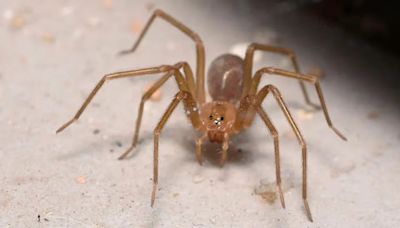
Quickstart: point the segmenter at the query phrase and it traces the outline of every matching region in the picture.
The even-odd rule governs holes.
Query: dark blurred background
[[[244,8],[258,9],[266,11],[273,8],[280,8],[284,10],[294,9],[303,11],[333,26],[338,26],[355,35],[386,51],[398,56],[400,53],[400,20],[399,5],[398,1],[355,0],[287,0],[265,1],[254,0],[246,1],[238,0],[238,3]],[[249,1],[252,6],[249,6]]]
[[[400,100],[400,78],[398,74],[400,63],[400,5],[398,1],[354,0],[273,0],[269,1],[251,0],[236,0],[234,8],[241,9],[236,11],[245,15],[254,15],[253,23],[264,24],[277,25],[276,29],[285,36],[304,41],[312,37],[322,39],[318,44],[310,42],[306,46],[316,51],[315,48],[326,48],[331,37],[343,37],[341,47],[335,46],[343,52],[332,56],[331,62],[338,58],[342,60],[332,64],[336,67],[340,67],[345,62],[362,71],[352,73],[350,78],[355,79],[359,87],[368,88],[369,93],[381,96],[387,99],[393,99],[397,104]],[[349,45],[348,42],[358,43],[359,47]],[[320,26],[311,28],[311,24]],[[292,29],[286,33],[287,27]],[[336,52],[334,47],[330,52]],[[332,28],[326,30],[321,28]],[[351,68],[345,71],[350,72]],[[298,17],[293,14],[303,16]],[[366,70],[370,73],[365,74]]]
[[[305,1],[310,3],[304,5],[309,9],[310,13],[322,18],[331,23],[337,24],[352,33],[393,54],[400,55],[400,18],[398,1],[387,1],[365,0],[324,0],[322,1]]]

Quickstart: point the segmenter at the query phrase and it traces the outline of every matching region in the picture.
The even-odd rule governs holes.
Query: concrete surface
[[[334,28],[329,27],[297,11],[289,4],[257,6],[240,1],[153,1],[38,1],[17,0],[13,1],[0,1],[0,72],[0,227],[398,227],[400,223],[400,159],[399,146],[400,138],[397,88],[388,75],[399,74],[399,60],[386,55]],[[136,53],[125,57],[117,57],[116,53],[131,46],[154,7],[162,8],[187,24],[201,35],[206,46],[207,62],[224,52],[241,50],[240,45],[254,40],[282,45],[296,50],[304,72],[316,66],[325,72],[322,85],[333,121],[350,140],[346,143],[335,136],[326,125],[321,112],[307,112],[296,81],[274,77],[264,83],[275,83],[280,88],[306,139],[309,150],[309,201],[315,222],[308,222],[303,208],[301,196],[301,170],[300,149],[286,121],[273,101],[269,100],[265,105],[281,135],[282,169],[287,209],[283,210],[271,194],[265,199],[254,192],[262,185],[274,183],[273,143],[261,121],[257,120],[252,129],[233,139],[231,143],[231,159],[222,169],[214,164],[212,155],[218,152],[218,147],[207,146],[209,158],[202,168],[197,164],[194,154],[194,141],[196,134],[189,126],[180,107],[169,121],[161,137],[159,191],[154,209],[150,207],[150,198],[152,170],[152,130],[177,89],[172,81],[163,88],[161,101],[146,103],[140,143],[131,159],[118,161],[118,157],[130,143],[140,97],[144,87],[155,80],[157,76],[111,82],[103,88],[79,121],[61,134],[56,135],[55,130],[73,115],[98,80],[106,73],[122,70],[173,63],[184,59],[194,64],[194,50],[192,42],[163,22],[157,21]],[[269,65],[287,67],[287,61],[264,54],[254,68]]]

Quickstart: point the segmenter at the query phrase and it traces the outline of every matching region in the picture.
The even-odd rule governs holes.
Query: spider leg
[[[277,131],[265,111],[260,104],[260,105],[257,106],[257,111],[263,121],[268,128],[273,138],[274,142],[275,161],[276,171],[276,179],[277,189],[279,193],[281,204],[283,208],[285,208],[285,204],[284,197],[281,185],[281,175],[280,162],[279,141],[279,136]]]
[[[93,98],[104,84],[105,82],[116,79],[126,78],[140,76],[148,74],[165,73],[174,75],[177,82],[180,90],[185,91],[190,90],[182,75],[179,71],[179,66],[183,66],[186,64],[179,63],[174,66],[169,66],[163,65],[163,66],[147,68],[135,70],[119,72],[114,73],[103,76],[102,78],[91,92],[74,116],[74,117],[61,126],[56,132],[57,133],[62,131],[79,118]],[[201,124],[198,112],[190,111],[187,117],[191,120],[192,124],[195,128],[200,128]],[[185,102],[185,110],[198,110],[196,101],[190,96]],[[168,76],[164,76],[161,81],[166,80]],[[190,75],[186,75],[187,78],[193,77]],[[190,69],[186,69],[186,72],[190,72]]]
[[[261,77],[265,74],[274,75],[278,75],[286,77],[293,78],[303,81],[312,83],[315,87],[326,121],[328,125],[342,140],[347,141],[346,137],[334,126],[332,122],[328,112],[327,107],[322,91],[319,81],[318,77],[311,75],[300,74],[295,72],[292,72],[275,68],[268,67],[260,69],[256,72],[253,78],[252,87],[248,94],[253,95],[257,92],[258,86],[260,82]]]
[[[196,72],[196,86],[197,84],[196,94],[194,98],[198,100],[200,104],[205,102],[205,84],[204,80],[205,64],[205,49],[202,41],[198,34],[193,31],[185,25],[160,9],[156,9],[150,18],[147,22],[143,30],[136,41],[133,45],[131,49],[122,51],[121,50],[120,54],[126,54],[131,53],[135,51],[142,40],[144,36],[155,19],[158,17],[163,19],[172,25],[191,38],[195,42],[196,48],[197,63]]]
[[[227,160],[227,156],[229,145],[229,136],[226,132],[224,135],[224,140],[222,144],[222,154],[221,158],[219,162],[221,167],[224,165],[226,160]],[[207,137],[207,134],[204,134],[196,140],[196,158],[198,161],[201,166],[202,164],[202,153],[201,148],[204,141]]]
[[[154,162],[153,171],[153,188],[151,198],[151,206],[153,207],[154,204],[158,181],[158,166],[159,144],[159,137],[162,130],[164,126],[179,103],[180,101],[185,100],[188,98],[191,99],[191,97],[190,93],[181,90],[181,91],[177,93],[165,112],[154,130],[154,151],[153,164]]]
[[[180,84],[187,84],[187,88],[192,95],[194,94],[193,77],[190,67],[186,62],[181,62],[174,65],[176,71],[171,71],[166,73],[163,77],[156,81],[143,95],[139,106],[134,134],[131,146],[117,159],[121,160],[125,158],[136,146],[139,138],[139,133],[142,119],[143,115],[144,105],[145,103],[153,94],[155,92],[174,74],[179,87]],[[183,68],[185,72],[186,82],[178,69]],[[195,122],[195,118],[191,118],[193,124]],[[186,87],[181,89],[185,90]]]
[[[170,66],[162,66],[158,67],[154,67],[135,70],[119,72],[108,74],[102,77],[102,79],[97,83],[95,87],[88,96],[80,108],[74,116],[74,117],[60,127],[56,132],[57,133],[61,132],[71,124],[77,120],[78,120],[81,115],[93,98],[104,84],[105,82],[116,79],[132,77],[140,76],[148,74],[154,74],[158,73],[167,72],[171,70],[173,68]]]
[[[287,106],[282,98],[280,93],[278,89],[272,85],[267,85],[260,90],[256,96],[255,105],[260,106],[266,96],[270,92],[272,93],[281,109],[288,121],[297,138],[302,150],[302,177],[303,175],[302,184],[302,196],[304,205],[307,215],[308,219],[312,222],[313,221],[310,209],[308,204],[307,197],[307,151],[306,144],[302,136],[287,107]]]
[[[292,61],[293,68],[296,73],[301,73],[299,65],[295,54],[292,50],[280,47],[256,43],[252,43],[247,47],[244,63],[245,80],[244,81],[244,88],[242,98],[248,93],[251,88],[251,81],[253,62],[254,52],[257,51],[270,52],[272,53],[285,55]],[[306,102],[306,104],[311,106],[314,108],[319,109],[319,106],[311,102],[307,91],[305,85],[303,81],[299,81],[299,84]]]
[[[155,92],[171,77],[172,73],[168,72],[161,78],[154,83],[142,96],[138,111],[135,128],[134,134],[131,145],[118,159],[121,160],[123,159],[135,148],[139,138],[139,133],[143,114],[144,106],[145,103],[153,94]]]
[[[203,164],[202,155],[202,145],[204,141],[207,137],[207,136],[208,135],[204,134],[196,140],[196,158],[199,164],[201,165]]]
[[[225,163],[226,159],[227,161],[227,156],[229,144],[229,134],[227,133],[224,134],[224,139],[222,145],[222,155],[220,161],[220,166],[223,167]]]
[[[253,105],[255,97],[255,95],[248,95],[242,98],[241,98],[236,118],[234,124],[234,128],[236,132],[240,132],[242,129],[250,127],[253,120],[255,116],[256,110],[254,105]]]

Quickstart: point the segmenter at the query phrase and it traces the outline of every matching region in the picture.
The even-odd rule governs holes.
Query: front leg
[[[207,136],[207,134],[204,134],[196,140],[196,158],[199,164],[201,165],[203,164],[202,155],[202,145]]]
[[[97,93],[102,87],[106,82],[117,79],[128,78],[146,75],[150,74],[165,73],[174,70],[173,66],[166,66],[162,65],[164,66],[146,68],[135,70],[119,72],[108,74],[102,77],[102,78],[88,96],[77,112],[72,119],[71,119],[60,127],[56,132],[57,133],[61,132],[71,124],[79,119],[79,118],[89,104]]]
[[[186,91],[181,91],[177,93],[165,112],[154,130],[154,140],[153,173],[153,188],[151,198],[151,206],[153,207],[157,190],[158,180],[158,168],[159,146],[159,137],[164,126],[179,103],[180,101],[185,100],[191,100],[192,98],[190,93]]]
[[[139,132],[141,125],[143,114],[145,102],[149,99],[156,90],[163,86],[166,81],[173,75],[175,76],[175,79],[180,90],[188,90],[193,96],[195,93],[193,78],[190,66],[185,62],[179,62],[173,66],[175,69],[168,72],[161,78],[154,83],[143,95],[139,106],[135,129],[131,146],[117,159],[121,160],[127,157],[128,154],[134,149],[138,142],[139,136]],[[185,79],[182,75],[180,71],[178,71],[183,67],[185,74]],[[195,125],[197,123],[194,123],[195,119],[191,118],[192,123]]]
[[[226,133],[224,135],[224,140],[222,146],[222,155],[220,161],[220,166],[223,167],[227,158],[227,156],[229,145],[229,135],[230,134]]]

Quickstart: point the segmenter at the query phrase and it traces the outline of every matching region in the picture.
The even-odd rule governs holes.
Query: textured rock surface
[[[49,1],[0,1],[0,154],[0,227],[398,227],[400,223],[400,158],[399,147],[400,141],[398,100],[394,83],[386,75],[400,75],[398,60],[385,55],[337,30],[296,12],[288,4],[278,7],[269,7],[266,13],[259,7],[212,1]],[[54,131],[73,115],[98,80],[106,73],[129,69],[173,63],[183,60],[195,63],[193,42],[161,21],[157,21],[135,54],[117,58],[116,53],[131,46],[154,6],[164,9],[181,20],[200,34],[205,43],[208,62],[237,44],[253,41],[274,42],[296,50],[304,72],[316,66],[324,70],[322,85],[333,121],[348,136],[349,142],[345,143],[335,136],[325,124],[321,111],[309,114],[304,108],[298,82],[271,76],[264,83],[272,83],[278,86],[291,109],[308,144],[309,154],[309,201],[315,222],[308,223],[301,200],[301,170],[300,149],[288,125],[276,104],[270,98],[264,105],[281,135],[282,168],[287,209],[283,210],[270,192],[266,200],[259,194],[260,184],[268,185],[274,181],[273,143],[261,121],[257,120],[252,129],[232,140],[230,160],[222,170],[215,163],[219,147],[212,145],[206,147],[207,161],[202,168],[196,163],[194,152],[195,134],[185,119],[182,107],[173,115],[162,134],[160,145],[160,189],[154,209],[150,207],[152,167],[152,130],[176,91],[173,80],[165,85],[160,102],[146,102],[140,143],[130,159],[118,162],[117,157],[129,146],[142,90],[158,76],[152,76],[111,82],[105,85],[78,122],[58,136]],[[271,65],[291,69],[288,60],[263,54],[254,68]],[[315,94],[310,85],[310,93]]]

